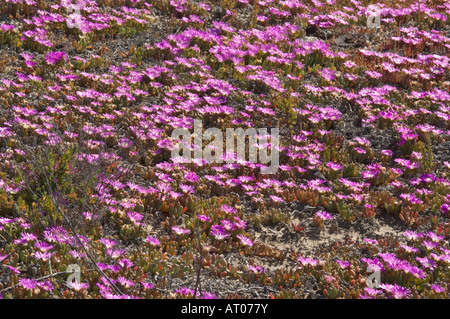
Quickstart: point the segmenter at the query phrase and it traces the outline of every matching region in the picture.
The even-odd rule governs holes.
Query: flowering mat
[[[267,0],[117,0],[1,0],[0,9],[0,297],[4,298],[294,298],[449,298],[450,138],[450,58],[450,3],[446,1]],[[203,133],[207,128],[279,129],[279,164],[274,174],[262,174],[262,164],[245,159],[209,162],[199,157],[187,163],[171,156],[177,141],[171,134],[176,128],[193,132],[195,119],[201,121]],[[203,138],[201,148],[210,142]]]

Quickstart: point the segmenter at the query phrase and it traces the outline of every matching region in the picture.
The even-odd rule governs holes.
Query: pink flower
[[[336,260],[336,261],[339,265],[340,267],[344,269],[350,267],[351,263],[351,262],[346,261],[342,260]]]
[[[218,240],[222,240],[229,237],[231,235],[227,233],[225,227],[224,227],[220,225],[214,225],[212,226],[211,227],[210,234]]]
[[[48,261],[53,255],[53,253],[47,252],[42,252],[38,251],[33,253],[35,257],[36,258],[43,261]]]
[[[35,247],[42,251],[42,252],[46,252],[54,248],[54,246],[49,244],[45,242],[36,242],[35,245]]]
[[[225,204],[221,206],[221,210],[226,213],[229,214],[236,214],[237,212],[237,211],[234,207],[226,205],[227,204]]]
[[[150,245],[154,246],[158,246],[160,245],[160,241],[156,238],[151,236],[149,236],[146,238],[146,242],[150,243]]]
[[[12,266],[8,266],[8,267],[10,270],[12,272],[16,274],[20,274],[20,270],[17,268]]]
[[[47,281],[41,282],[40,281],[37,285],[44,290],[48,292],[52,291],[54,288],[54,287],[51,282],[46,280]]]
[[[374,71],[368,71],[370,70],[366,71],[366,73],[369,77],[374,78],[378,78],[382,77],[382,74],[378,72]]]
[[[380,284],[380,288],[381,288],[386,292],[391,293],[394,298],[396,299],[409,298],[410,293],[411,293],[409,289],[405,287],[400,286],[396,284],[392,285],[393,284]]]
[[[154,288],[155,286],[153,284],[141,281],[140,283],[141,283],[144,288],[144,289],[148,289],[149,290]]]
[[[136,284],[133,281],[126,278],[122,276],[120,277],[118,277],[117,280],[122,286],[126,288],[130,288],[134,286]]]
[[[211,220],[211,218],[206,216],[207,215],[200,214],[202,215],[198,215],[197,217],[200,221],[205,222],[210,222]]]
[[[61,60],[63,58],[65,58],[66,54],[65,52],[61,51],[57,51],[53,52],[48,52],[45,57],[46,60],[48,64],[54,64]]]
[[[84,290],[85,289],[89,288],[89,284],[87,283],[82,283],[75,281],[68,283],[68,286],[76,291]]]
[[[393,152],[390,150],[382,150],[381,153],[386,156],[392,156]]]
[[[7,258],[10,254],[5,254],[7,255],[0,255],[0,263]]]
[[[144,216],[141,214],[137,212],[131,212],[131,211],[127,213],[128,218],[135,224],[138,225],[140,225],[140,221]]]
[[[440,245],[439,244],[439,243],[432,241],[428,241],[424,240],[422,243],[422,245],[426,247],[426,248],[430,250],[435,248]]]
[[[32,290],[36,287],[37,283],[38,282],[34,279],[24,278],[20,278],[19,281],[20,285],[26,289],[31,290]]]
[[[196,183],[199,179],[198,175],[193,172],[187,172],[189,173],[185,174],[185,179],[190,182]]]
[[[411,253],[415,253],[419,251],[417,248],[405,245],[401,245],[400,247],[404,249],[406,252]]]
[[[284,200],[280,197],[273,195],[268,196],[274,201],[277,202],[284,202]]]
[[[322,77],[328,81],[331,81],[335,79],[335,71],[331,69],[327,68],[325,68],[319,72]]]
[[[447,290],[443,287],[435,284],[432,285],[433,290],[437,293],[441,293],[446,291]]]
[[[372,245],[378,245],[378,241],[374,240],[376,239],[364,238],[364,241],[369,244]]]
[[[258,274],[265,271],[260,265],[256,266],[250,265],[248,267],[249,271],[253,272],[257,274]]]
[[[99,241],[104,245],[105,245],[106,248],[109,249],[115,246],[118,243],[115,240],[107,238],[101,238]]]
[[[339,171],[343,169],[343,166],[337,163],[332,162],[328,162],[327,165],[331,170],[335,171]]]
[[[413,231],[406,231],[402,234],[410,240],[415,240],[419,239],[423,237],[423,233],[417,233]]]
[[[422,266],[431,270],[433,270],[437,267],[437,263],[430,258],[424,257],[425,258],[416,257],[416,261],[417,259],[422,265]]]
[[[442,213],[443,214],[447,214],[450,210],[450,205],[446,203],[442,204],[444,205],[441,205],[440,209]]]
[[[117,259],[118,258],[127,252],[126,251],[125,249],[113,249],[111,248],[107,250],[107,254],[113,258],[113,259]]]
[[[242,235],[237,235],[236,237],[240,240],[241,244],[245,245],[246,246],[252,247],[253,246],[253,242],[248,238]]]
[[[301,256],[297,258],[297,261],[301,263],[303,266],[307,266],[308,265],[313,266],[313,267],[318,265],[318,261],[315,259],[305,257]]]
[[[172,229],[177,235],[181,235],[188,234],[191,232],[189,229],[186,229],[178,226],[173,226]]]
[[[325,211],[319,211],[317,212],[316,212],[315,216],[321,220],[323,221],[327,220],[331,220],[334,219],[332,215],[329,213]]]

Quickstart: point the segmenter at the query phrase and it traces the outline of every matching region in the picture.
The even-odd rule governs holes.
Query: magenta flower
[[[122,276],[121,276],[117,278],[117,281],[125,288],[130,288],[134,286],[136,284],[133,281],[126,278]]]
[[[187,296],[194,296],[194,290],[190,288],[182,287],[179,289],[175,290],[174,294],[175,293],[181,294]],[[197,291],[197,295],[196,298],[201,299],[216,299],[216,295],[212,293],[207,292],[203,292],[201,295],[199,291]]]
[[[368,243],[369,244],[373,245],[377,245],[378,243],[378,241],[373,239],[368,238],[364,238],[364,241]]]
[[[436,248],[438,245],[439,247],[439,243],[432,241],[427,241],[425,239],[422,243],[422,245],[426,247],[429,250]]]
[[[198,175],[193,172],[187,172],[189,173],[185,174],[185,179],[190,182],[196,183],[199,179]]]
[[[366,71],[366,73],[369,77],[374,78],[379,78],[383,76],[384,75],[380,73],[375,71],[368,71],[370,70]]]
[[[48,52],[45,57],[47,63],[50,64],[54,64],[61,60],[62,58],[66,59],[66,53],[62,51],[56,51],[54,52]]]
[[[365,290],[364,294],[361,294],[360,297],[362,299],[375,299],[378,294],[382,293],[382,291],[381,289],[377,289],[366,287],[365,286],[364,292]]]
[[[188,233],[192,232],[188,229],[183,228],[179,226],[173,226],[171,229],[178,235],[190,234]]]
[[[0,263],[7,258],[10,254],[2,255],[0,253]]]
[[[13,219],[8,218],[4,217],[0,217],[0,225],[1,223],[3,225],[8,224],[13,222]]]
[[[231,235],[229,234],[228,234],[225,228],[226,227],[224,227],[220,225],[214,225],[212,226],[211,227],[210,234],[218,240],[222,240],[227,238]]]
[[[337,264],[338,263],[340,267],[344,269],[349,267],[351,266],[351,262],[342,260],[336,260]]]
[[[29,61],[33,60],[35,56],[32,54],[26,53],[28,52],[23,52],[22,54],[21,52],[21,56],[25,59],[23,60]]]
[[[317,212],[316,212],[315,216],[322,221],[329,220],[331,220],[335,218],[329,213],[325,211],[319,211]]]
[[[361,261],[367,263],[369,267],[370,267],[375,270],[381,271],[384,270],[383,264],[382,263],[378,258],[374,258],[372,259],[363,257],[362,259],[361,257]]]
[[[38,238],[35,234],[29,233],[24,232],[24,233],[21,234],[21,238],[27,242],[30,241],[36,240]]]
[[[442,204],[444,205],[441,205],[440,209],[442,213],[443,214],[447,214],[450,210],[450,205],[446,203]]]
[[[141,214],[137,212],[133,212],[129,211],[131,212],[127,212],[127,215],[130,220],[135,224],[137,225],[141,225],[141,223],[139,223],[143,218],[144,216]]]
[[[118,261],[118,264],[124,268],[129,268],[133,266],[134,264],[133,262],[126,258],[122,258],[122,259]]]
[[[20,278],[19,281],[20,285],[26,289],[31,290],[35,289],[35,288],[37,284],[37,280],[33,279],[25,278]]]
[[[194,193],[195,187],[191,185],[188,185],[180,183],[178,186],[179,188],[183,193],[190,194]]]
[[[89,284],[87,283],[83,283],[75,281],[68,283],[69,288],[71,288],[75,290],[76,291],[84,290],[89,288]]]
[[[390,291],[395,299],[401,299],[405,298],[408,299],[411,292],[408,288],[400,286],[396,284],[395,283],[391,289],[390,287]],[[385,291],[389,291],[389,289],[385,289]],[[382,289],[381,285],[380,283],[380,286]]]
[[[257,274],[258,274],[265,271],[266,270],[259,265],[257,266],[249,265],[248,268],[248,270]]]
[[[150,245],[154,246],[158,246],[160,245],[160,241],[156,238],[151,236],[149,236],[146,238],[146,242],[150,243]]]
[[[334,70],[327,68],[325,68],[319,72],[322,77],[328,81],[330,81],[334,80],[336,76],[335,77],[335,72]]]
[[[301,256],[297,258],[297,261],[301,263],[303,267],[304,266],[309,266],[307,265],[313,266],[313,267],[318,265],[318,260]]]
[[[410,240],[416,240],[421,238],[425,235],[423,233],[419,233],[412,231],[408,230],[403,233],[404,236]]]
[[[37,285],[45,291],[48,292],[52,291],[54,288],[53,284],[49,281],[45,280],[44,282],[39,282]]]
[[[280,197],[273,195],[268,196],[275,202],[284,202],[284,199]]]
[[[10,270],[12,272],[16,274],[20,274],[20,270],[17,268],[12,266],[8,266],[8,267]]]
[[[210,222],[211,220],[211,218],[206,216],[207,215],[200,214],[202,215],[198,215],[197,217],[200,221],[205,222]]]
[[[243,246],[247,246],[252,247],[253,245],[253,241],[248,238],[242,235],[237,235],[236,237],[240,240],[241,244],[245,245]]]
[[[146,282],[142,281],[139,283],[141,283],[144,288],[144,289],[148,289],[149,290],[154,288],[155,286],[153,284]]]
[[[440,286],[435,284],[432,284],[432,289],[437,293],[441,293],[446,291],[445,287]]]
[[[226,205],[227,204],[225,204],[221,206],[221,210],[226,213],[229,214],[236,214],[237,212],[237,211],[234,207]]]
[[[422,258],[418,257],[416,257],[416,261],[417,259],[422,265],[422,266],[431,270],[433,270],[437,267],[437,263],[431,259],[426,257]]]
[[[57,226],[58,227],[54,227],[46,229],[43,233],[46,240],[50,242],[55,242],[64,243],[69,242],[71,238],[63,227]]]
[[[54,246],[42,241],[39,241],[35,243],[34,246],[35,247],[41,251],[44,252],[50,251],[48,250],[53,249]]]
[[[404,249],[406,252],[411,253],[415,253],[419,251],[417,248],[405,245],[400,245],[400,247]]]
[[[238,216],[234,216],[234,219],[235,221],[233,225],[233,228],[241,229],[245,229],[247,225],[245,221],[241,220]]]
[[[420,176],[420,180],[425,183],[433,183],[438,178],[432,174],[423,174]]]
[[[339,171],[343,169],[343,166],[337,163],[332,162],[328,162],[327,165],[331,170],[335,171]]]
[[[86,220],[92,220],[93,214],[89,212],[85,211],[87,212],[83,212],[82,214]]]
[[[348,68],[356,67],[358,65],[352,61],[348,60],[350,61],[346,61],[346,62],[342,64]]]
[[[444,240],[445,237],[444,236],[440,236],[435,233],[431,231],[430,231],[425,235],[428,235],[426,236],[432,240],[432,241],[437,242]]]
[[[115,240],[107,238],[101,238],[99,241],[104,245],[105,245],[106,248],[109,249],[115,246],[118,243]]]
[[[113,258],[114,259],[116,259],[120,257],[127,252],[126,251],[125,249],[114,249],[110,248],[108,249],[107,250],[107,254]]]
[[[33,254],[35,257],[36,258],[43,261],[47,261],[52,257],[54,253],[46,252],[36,251],[38,252],[34,252]]]
[[[228,220],[224,220],[226,219],[220,221],[222,225],[226,230],[231,232],[232,231],[235,229],[234,223]]]
[[[388,156],[392,156],[393,152],[390,150],[383,150],[380,152],[384,155],[390,157]]]

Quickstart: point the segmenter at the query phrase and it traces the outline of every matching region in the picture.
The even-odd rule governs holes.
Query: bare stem
[[[194,292],[194,299],[196,299],[197,290],[199,289],[201,294],[201,279],[200,281],[202,267],[203,255],[203,248],[201,244],[200,234],[199,227],[199,221],[197,217],[196,226],[196,235],[198,244],[197,251],[198,249],[198,254],[197,258],[196,267],[197,276],[196,281]]]

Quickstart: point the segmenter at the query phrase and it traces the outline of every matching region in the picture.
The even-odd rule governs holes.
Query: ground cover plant
[[[2,0],[0,4],[0,298],[298,298],[443,299],[450,294],[450,71],[450,5],[449,1],[213,0]],[[196,119],[202,120],[203,128],[279,128],[279,165],[276,174],[261,174],[261,164],[237,158],[235,152],[223,154],[224,161],[211,163],[198,159],[185,163],[170,155],[177,141],[171,133],[180,127],[192,131]],[[367,22],[373,14],[370,5],[379,6],[379,27],[369,28]]]

